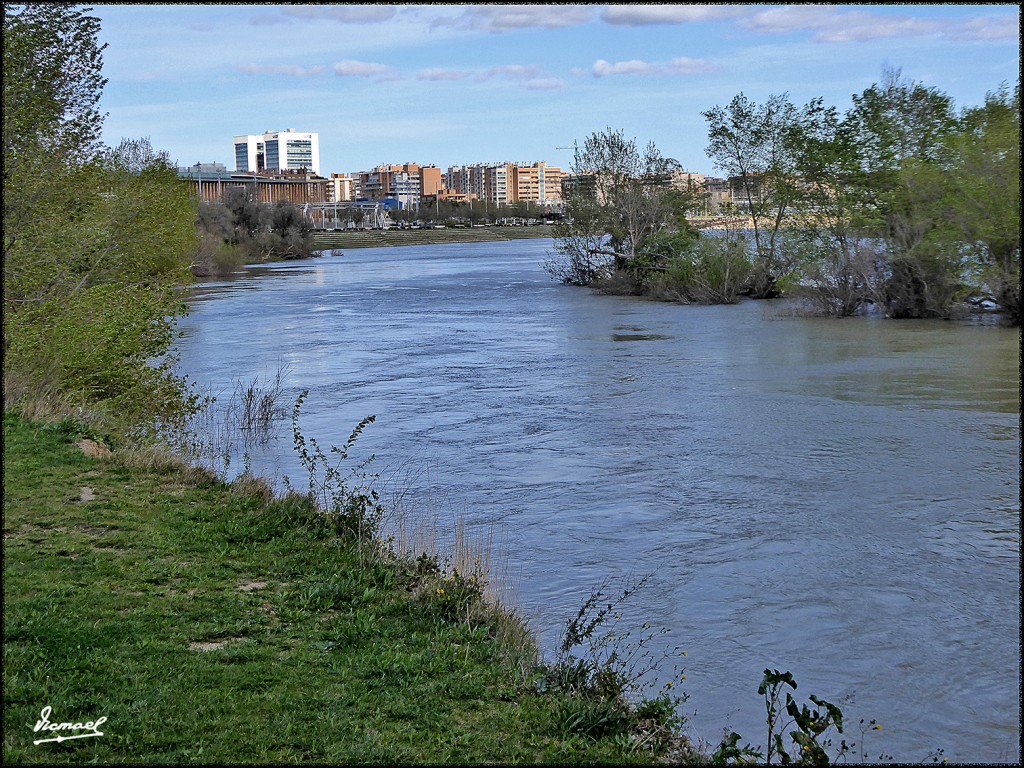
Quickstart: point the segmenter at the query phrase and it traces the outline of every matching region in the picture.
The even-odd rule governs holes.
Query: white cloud
[[[528,65],[510,64],[493,66],[483,71],[478,75],[478,79],[482,80],[497,77],[505,77],[513,79],[518,79],[534,77],[540,75],[540,68],[535,65]]]
[[[1011,14],[1001,16],[977,17],[958,25],[951,31],[949,36],[955,39],[966,40],[989,40],[1015,38],[1020,39],[1020,21],[1019,13],[1015,16]]]
[[[449,26],[459,29],[484,30],[496,32],[530,28],[544,28],[548,29],[561,28],[587,23],[593,19],[594,13],[592,8],[584,6],[558,5],[484,5],[469,7],[457,16],[435,16],[431,21],[431,27]]]
[[[392,20],[397,15],[397,10],[394,6],[380,5],[294,5],[283,9],[282,13],[287,16],[306,19],[327,19],[342,23],[378,23]]]
[[[565,87],[565,82],[559,78],[533,78],[525,80],[522,84],[526,90],[557,90]]]
[[[565,87],[565,82],[559,78],[543,76],[542,68],[536,65],[507,64],[476,70],[470,70],[438,67],[422,69],[417,72],[417,79],[428,81],[450,81],[461,80],[471,77],[480,82],[498,78],[517,82],[524,88],[530,90],[553,90]]]
[[[417,74],[417,79],[429,81],[451,81],[464,79],[470,76],[470,72],[463,70],[451,69],[436,67],[419,70]]]
[[[662,24],[680,24],[694,22],[728,19],[749,13],[749,9],[723,4],[721,5],[611,5],[604,8],[600,15],[601,20],[613,25],[640,26]]]
[[[884,38],[935,36],[943,39],[982,40],[1017,37],[1019,33],[1019,18],[1012,15],[979,17],[963,21],[921,18],[904,15],[883,15],[860,10],[842,11],[826,6],[785,6],[758,12],[738,22],[744,27],[755,32],[782,34],[803,31],[811,31],[816,42],[865,42]]]
[[[592,68],[592,72],[595,77],[603,77],[615,75],[664,75],[677,74],[686,75],[714,71],[714,65],[707,60],[684,57],[677,57],[666,63],[650,63],[640,60],[633,60],[611,63],[602,59],[595,61]]]
[[[695,59],[688,57],[675,57],[666,65],[665,69],[671,73],[686,74],[697,74],[710,72],[715,70],[715,66],[711,62],[701,59]]]
[[[593,65],[592,71],[595,77],[600,77],[621,74],[644,74],[651,71],[651,65],[639,60],[634,60],[619,62],[612,64],[602,59],[598,59]]]
[[[308,67],[302,67],[298,65],[267,65],[251,63],[238,66],[238,68],[242,73],[251,75],[276,74],[300,77],[306,77],[324,72],[324,67],[320,65],[316,65]]]
[[[339,76],[368,77],[382,79],[393,79],[397,76],[392,67],[384,64],[354,60],[344,60],[333,65],[334,73]]]

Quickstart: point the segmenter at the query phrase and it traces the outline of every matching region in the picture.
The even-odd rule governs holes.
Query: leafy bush
[[[828,735],[833,728],[839,733],[843,733],[843,715],[840,708],[812,694],[809,698],[816,708],[812,709],[805,705],[799,706],[790,693],[786,692],[785,714],[793,718],[786,724],[782,724],[781,694],[785,685],[796,690],[797,684],[791,673],[766,668],[757,692],[764,698],[766,711],[767,739],[766,754],[747,746],[739,747],[740,735],[732,731],[725,736],[711,757],[714,764],[743,764],[763,758],[766,765],[772,764],[773,757],[783,764],[791,763],[817,765],[829,764],[830,759],[826,750],[833,745]],[[795,750],[791,754],[784,741],[783,732],[789,726],[797,726],[789,733]],[[837,749],[837,757],[845,756],[852,747],[843,740]]]
[[[745,242],[711,237],[702,237],[687,250],[674,252],[665,257],[664,270],[650,274],[645,293],[654,298],[667,299],[689,303],[713,304],[720,303],[735,303],[746,289],[752,272],[752,265],[747,255]]]

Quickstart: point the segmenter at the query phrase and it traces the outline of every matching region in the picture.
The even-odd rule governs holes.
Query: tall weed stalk
[[[362,431],[376,420],[374,415],[363,417],[342,447],[333,446],[325,453],[315,438],[305,438],[299,424],[302,406],[308,396],[308,390],[303,390],[296,399],[292,412],[293,446],[308,475],[308,495],[331,519],[340,535],[351,537],[356,543],[361,557],[369,554],[378,547],[380,539],[379,535],[385,512],[378,490],[372,486],[379,476],[367,472],[366,468],[376,458],[373,454],[351,467],[349,461],[350,453]],[[287,477],[283,479],[288,491],[295,491]]]

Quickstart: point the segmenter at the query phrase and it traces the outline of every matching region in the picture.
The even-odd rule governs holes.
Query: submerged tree
[[[572,186],[566,197],[565,220],[555,227],[555,256],[545,264],[549,273],[566,283],[585,285],[619,270],[627,269],[642,252],[649,239],[660,232],[677,227],[691,201],[686,194],[672,187],[673,174],[681,168],[675,160],[663,156],[652,142],[641,150],[634,139],[627,139],[622,131],[609,129],[587,137],[572,166]]]
[[[985,105],[965,110],[960,118],[959,130],[951,141],[953,181],[946,213],[955,234],[969,249],[971,264],[982,287],[990,291],[1004,313],[1004,319],[1008,324],[1019,325],[1021,312],[1020,294],[1021,282],[1020,83],[1011,93],[1006,86],[986,95]]]
[[[717,106],[703,113],[708,125],[708,155],[741,191],[738,202],[750,217],[754,233],[755,261],[751,292],[755,297],[766,298],[779,295],[778,282],[793,268],[780,241],[787,217],[798,191],[795,154],[799,137],[799,113],[786,94],[772,96],[761,106],[740,93],[724,108]]]
[[[200,203],[196,222],[201,240],[199,255],[193,269],[196,274],[204,275],[230,271],[244,263],[258,263],[270,260],[307,258],[313,254],[312,226],[297,206],[287,201],[279,201],[271,206],[258,203],[253,188],[248,187],[229,187],[221,201]]]
[[[882,80],[854,97],[847,119],[863,173],[864,188],[874,214],[873,229],[885,242],[887,273],[882,300],[890,317],[948,317],[959,287],[962,270],[962,255],[942,210],[951,190],[947,148],[957,126],[951,99],[939,90],[905,80],[898,69],[884,69]]]

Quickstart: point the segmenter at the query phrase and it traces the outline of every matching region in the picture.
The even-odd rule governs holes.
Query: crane
[[[566,146],[556,146],[555,150],[567,150],[572,149],[574,153],[572,173],[573,185],[573,190],[578,190],[579,186],[579,180],[578,175],[580,172],[580,166],[578,146],[576,141],[574,140],[572,147]]]

